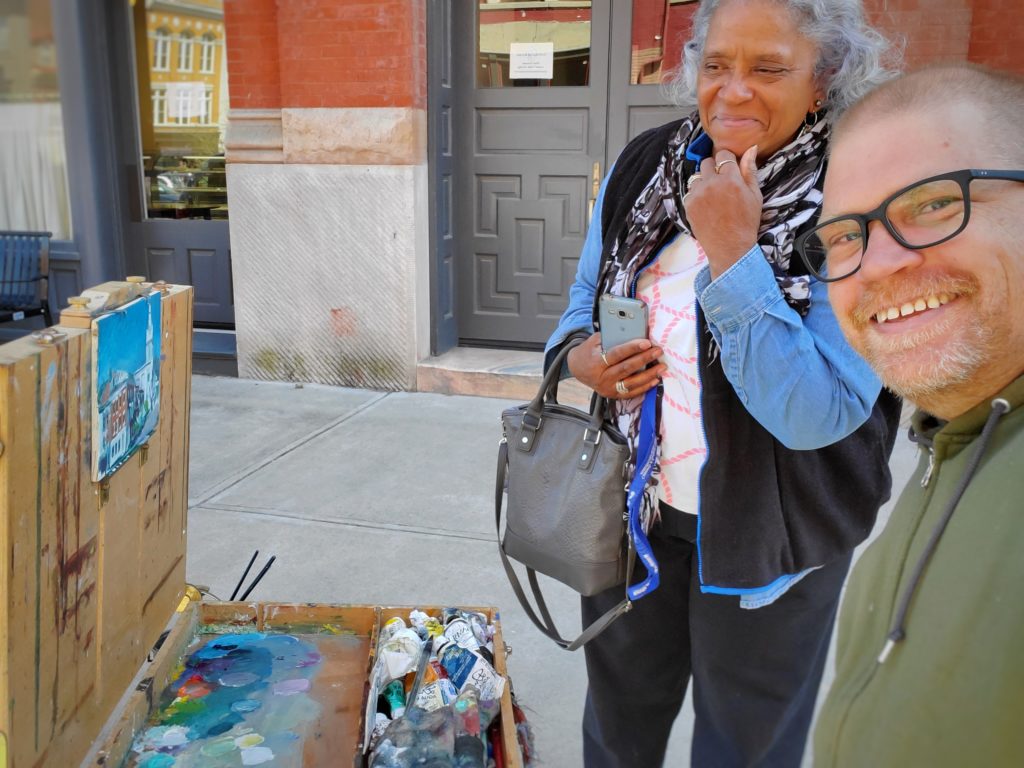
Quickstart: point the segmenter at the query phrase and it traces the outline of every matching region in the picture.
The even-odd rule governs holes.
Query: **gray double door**
[[[675,118],[679,113],[658,85],[632,85],[632,7],[628,1],[595,0],[590,11],[590,54],[566,65],[586,68],[585,85],[508,87],[508,68],[496,75],[505,87],[486,81],[488,63],[481,44],[483,10],[468,11],[459,2],[452,29],[455,81],[458,90],[454,111],[454,188],[452,256],[457,333],[460,344],[537,349],[549,338],[565,308],[588,226],[589,214],[600,180],[628,140],[644,130]]]

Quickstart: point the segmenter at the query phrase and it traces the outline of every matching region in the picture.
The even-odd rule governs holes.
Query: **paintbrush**
[[[406,699],[406,706],[410,707],[414,705],[417,696],[422,684],[426,668],[428,666],[432,648],[433,638],[428,636],[423,642],[423,646],[414,679],[408,695]]]

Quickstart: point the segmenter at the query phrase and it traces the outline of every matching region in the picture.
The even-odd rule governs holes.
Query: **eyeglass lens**
[[[907,246],[925,247],[934,244],[957,232],[963,224],[967,208],[960,183],[950,179],[940,179],[912,187],[890,202],[885,209],[884,215],[891,228]],[[865,247],[866,227],[858,217],[836,219],[815,229],[805,242],[804,251],[815,271],[834,280],[852,273],[859,267]]]

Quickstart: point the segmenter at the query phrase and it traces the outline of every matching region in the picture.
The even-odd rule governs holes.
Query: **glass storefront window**
[[[54,239],[69,240],[72,236],[72,228],[63,123],[58,82],[58,66],[50,3],[27,0],[8,0],[0,5],[0,169],[0,230],[50,231]]]
[[[633,0],[630,84],[660,84],[669,80],[675,75],[682,60],[682,48],[690,32],[692,16],[697,7],[697,0]]]
[[[588,86],[591,40],[591,2],[564,0],[535,1],[511,0],[481,0],[479,9],[477,86],[482,87],[564,86]]]
[[[135,32],[140,59],[137,63],[139,116],[148,218],[195,219],[226,219],[229,215],[223,139],[227,121],[228,101],[227,66],[222,0],[163,0],[158,5],[132,0]]]

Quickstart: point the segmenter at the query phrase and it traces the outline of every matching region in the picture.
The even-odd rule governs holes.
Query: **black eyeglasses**
[[[1000,180],[1024,182],[1024,171],[965,169],[924,179],[897,191],[869,213],[844,215],[823,222],[797,238],[794,245],[811,274],[825,282],[833,282],[850,276],[860,269],[868,238],[868,224],[873,221],[880,221],[895,240],[907,249],[922,249],[948,241],[964,230],[970,218],[970,184],[977,180]]]

